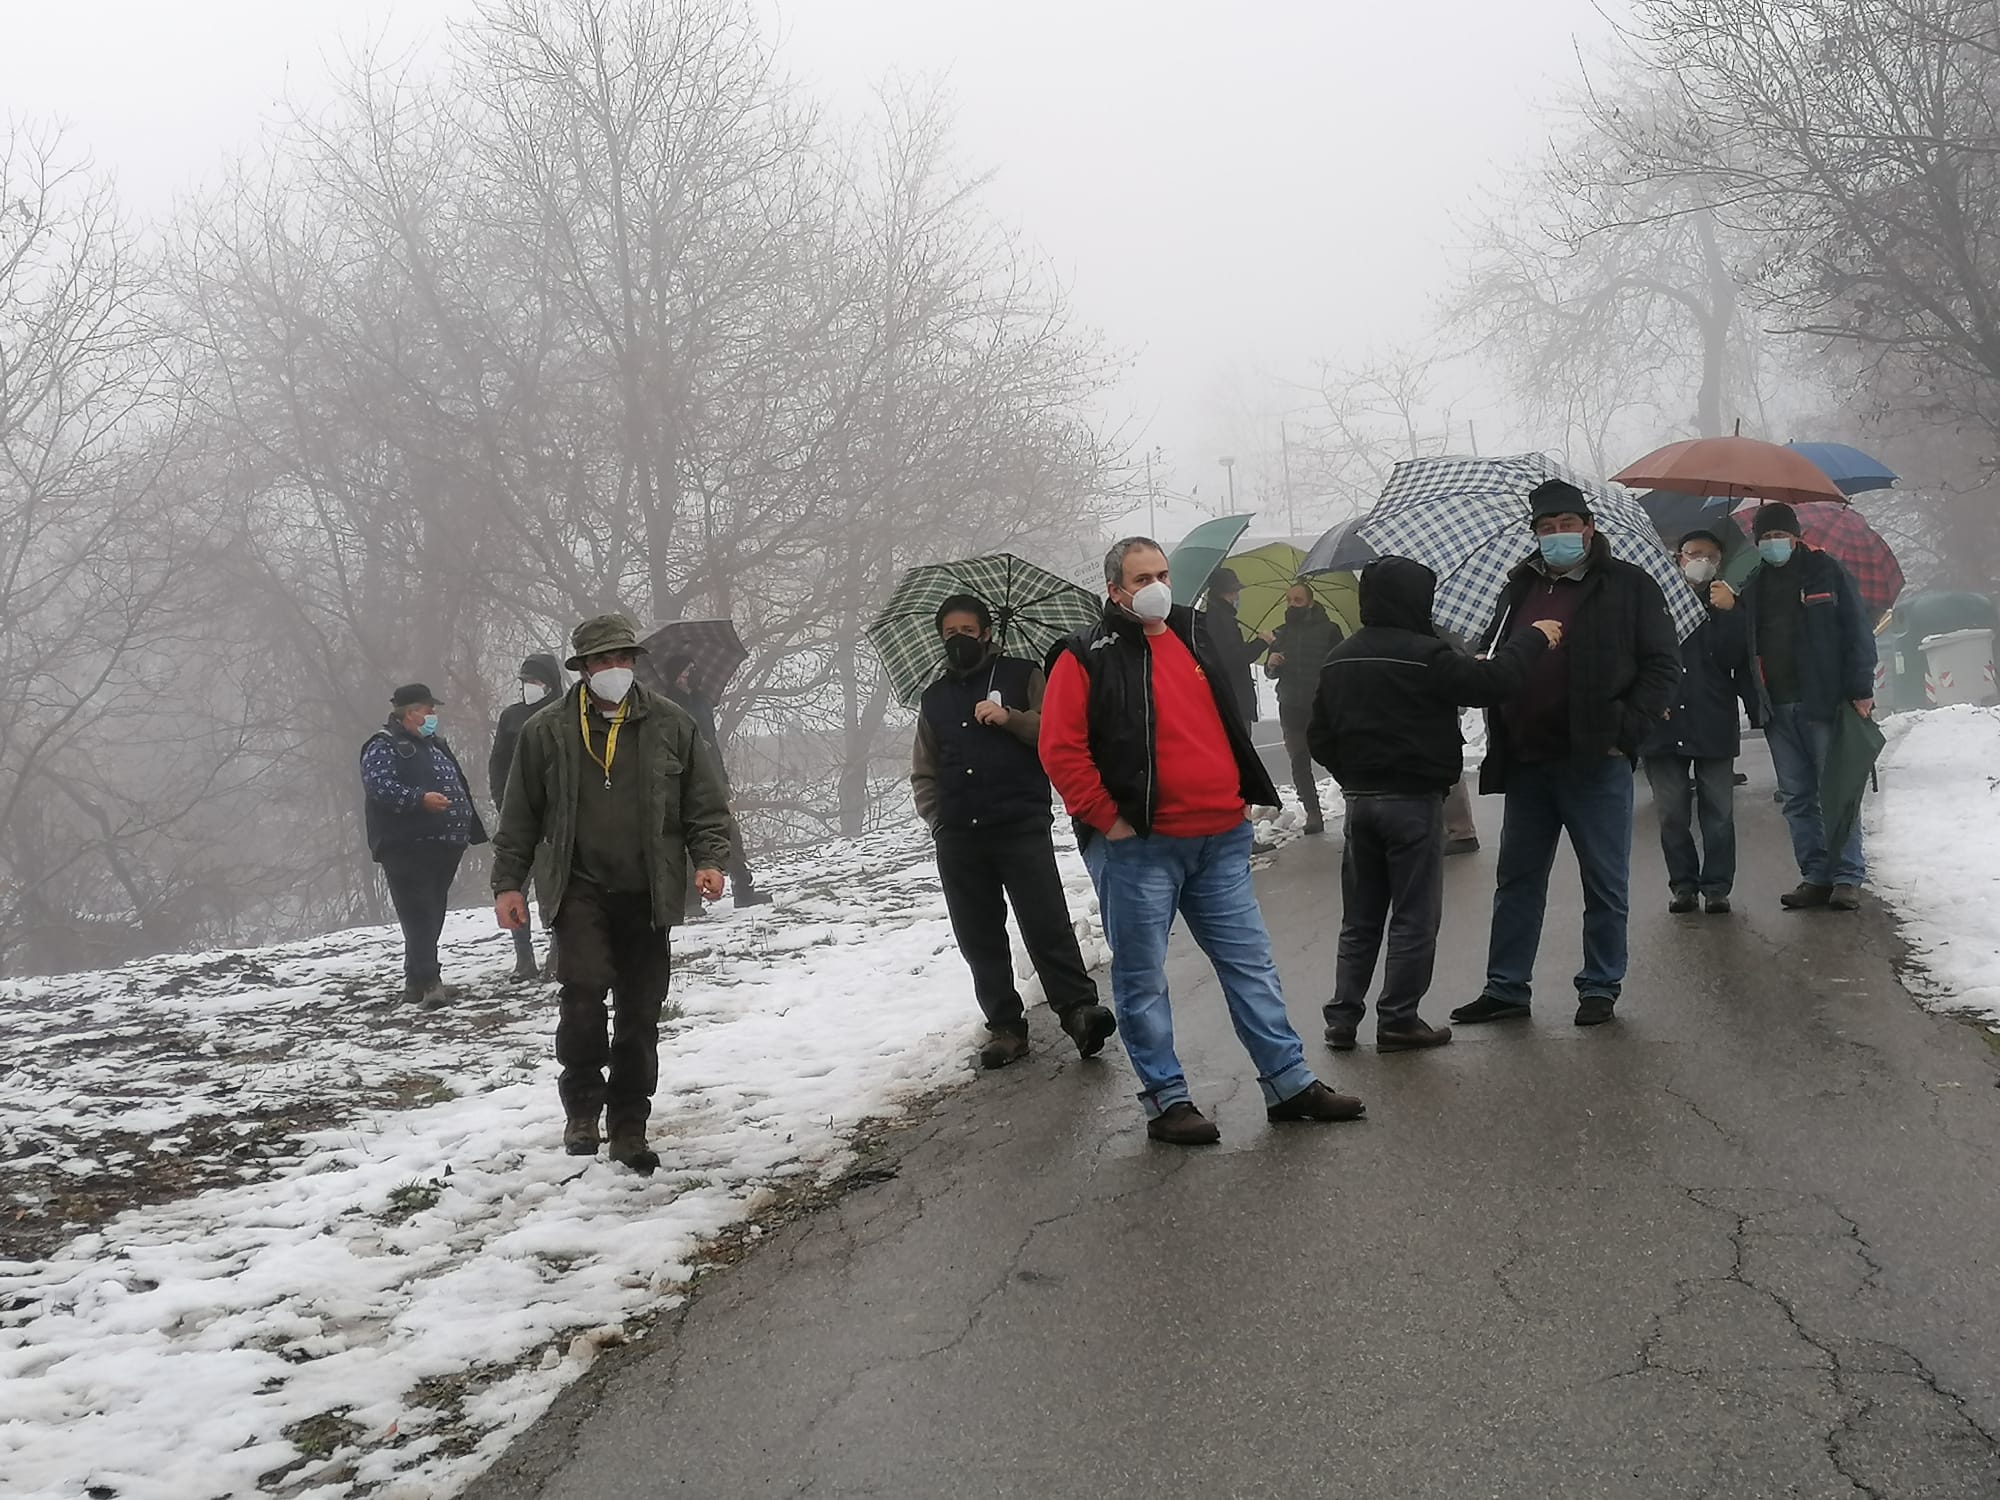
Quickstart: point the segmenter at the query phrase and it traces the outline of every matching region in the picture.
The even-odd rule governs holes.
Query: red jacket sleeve
[[[1108,832],[1120,815],[1089,753],[1087,715],[1089,687],[1087,673],[1071,653],[1065,651],[1049,675],[1041,708],[1042,716],[1038,748],[1042,764],[1069,813],[1100,832]]]

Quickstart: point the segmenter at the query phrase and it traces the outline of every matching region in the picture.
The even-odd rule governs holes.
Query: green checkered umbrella
[[[1040,663],[1061,638],[1097,622],[1104,602],[1088,591],[1044,569],[1007,553],[967,560],[919,566],[902,577],[883,611],[865,632],[885,668],[899,702],[913,707],[945,666],[935,613],[945,599],[955,594],[969,594],[984,600],[993,615],[995,636],[1010,654]]]

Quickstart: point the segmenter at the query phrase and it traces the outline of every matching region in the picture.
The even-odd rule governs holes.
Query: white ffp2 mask
[[[1682,565],[1682,572],[1690,583],[1698,586],[1712,581],[1717,576],[1718,564],[1714,559],[1699,557],[1687,559]]]
[[[538,682],[522,682],[520,690],[521,700],[524,704],[531,705],[539,703],[547,697],[549,689],[544,685]]]
[[[1167,583],[1156,580],[1143,586],[1132,594],[1131,610],[1140,620],[1151,623],[1167,620],[1173,601],[1171,588]]]
[[[607,702],[622,702],[633,685],[635,672],[629,667],[607,667],[592,673],[590,677],[590,687],[593,694]]]

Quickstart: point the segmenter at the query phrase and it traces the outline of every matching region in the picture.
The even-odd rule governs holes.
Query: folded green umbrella
[[[1884,745],[1886,737],[1872,719],[1863,716],[1849,703],[1843,702],[1836,717],[1833,737],[1820,776],[1820,801],[1827,848],[1830,858],[1845,846],[1860,815],[1861,804],[1876,761]]]

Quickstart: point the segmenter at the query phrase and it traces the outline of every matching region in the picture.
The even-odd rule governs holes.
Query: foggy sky
[[[1267,0],[1230,6],[1175,0],[767,0],[791,74],[844,112],[865,109],[872,83],[890,72],[945,77],[957,109],[961,161],[997,173],[987,203],[1047,256],[1083,317],[1136,359],[1108,414],[1133,440],[1167,448],[1171,488],[1220,485],[1214,458],[1235,441],[1228,408],[1271,376],[1306,376],[1316,358],[1354,359],[1370,344],[1418,337],[1460,237],[1454,227],[1544,135],[1547,103],[1579,73],[1574,49],[1595,47],[1607,26],[1592,0],[1429,0],[1383,5],[1354,0]],[[14,117],[63,117],[139,216],[156,216],[213,173],[224,153],[251,148],[283,98],[322,98],[329,62],[378,37],[421,62],[473,0],[100,0],[48,6],[8,0],[0,59],[0,98]]]

